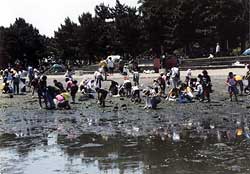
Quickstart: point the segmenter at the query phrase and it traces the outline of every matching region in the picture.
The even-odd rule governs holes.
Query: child
[[[72,83],[71,87],[70,88],[70,93],[72,98],[72,102],[74,105],[75,101],[76,94],[78,91],[78,87],[77,82],[75,79]]]
[[[226,82],[225,82],[228,86],[228,90],[230,98],[230,101],[232,101],[232,97],[234,94],[236,102],[238,101],[237,96],[238,90],[236,84],[237,86],[237,82],[232,72],[230,72],[228,76],[228,78]]]
[[[107,96],[108,92],[107,90],[103,89],[97,87],[96,90],[98,97],[98,102],[100,105],[101,106],[105,107],[105,100]]]

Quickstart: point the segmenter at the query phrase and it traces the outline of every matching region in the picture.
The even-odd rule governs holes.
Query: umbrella
[[[249,48],[245,50],[242,54],[246,56],[249,55],[250,55],[250,48]]]

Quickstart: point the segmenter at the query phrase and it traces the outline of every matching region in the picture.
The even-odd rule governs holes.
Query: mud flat
[[[209,71],[212,77],[214,91],[211,95],[212,103],[201,103],[197,101],[187,104],[181,104],[162,100],[157,110],[143,110],[144,102],[136,105],[126,98],[108,98],[107,107],[103,108],[97,106],[96,100],[89,100],[72,105],[72,110],[67,111],[61,110],[45,110],[39,108],[37,98],[32,98],[30,94],[15,96],[12,100],[1,94],[0,107],[0,173],[31,173],[39,169],[43,173],[77,173],[81,172],[94,173],[129,173],[249,173],[249,158],[249,112],[250,100],[249,96],[240,96],[238,103],[229,101],[226,87],[224,82],[229,70]],[[149,74],[151,75],[142,75],[142,83],[146,85],[159,75]],[[245,69],[232,69],[238,74],[245,74]],[[54,78],[63,80],[63,76],[49,76],[50,83]],[[112,78],[121,81],[122,77],[115,74]],[[83,77],[75,77],[79,79],[90,77],[90,74]],[[194,76],[202,71],[194,71]],[[106,86],[110,82],[105,82]],[[50,163],[54,163],[53,168]]]

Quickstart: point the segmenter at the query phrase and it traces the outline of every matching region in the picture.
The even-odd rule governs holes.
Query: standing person
[[[98,71],[97,70],[94,74],[95,82],[95,86],[99,88],[103,87],[102,86],[103,77],[101,73]]]
[[[218,58],[220,55],[221,47],[220,49],[220,44],[218,42],[216,45],[216,53],[215,53]]]
[[[124,61],[121,59],[120,58],[118,66],[119,67],[119,71],[122,75],[123,73]]]
[[[104,80],[107,80],[107,70],[108,72],[107,64],[106,60],[102,59],[99,64],[100,69],[100,73],[101,71],[104,75]]]
[[[68,68],[65,74],[65,77],[71,79],[69,80],[73,80],[73,72],[71,68]]]
[[[186,73],[186,79],[185,81],[187,85],[188,86],[192,85],[190,84],[192,76],[192,70],[190,69],[188,69]]]
[[[109,59],[107,61],[107,65],[110,75],[113,75],[114,71],[114,63],[111,57],[109,57]]]
[[[14,71],[13,74],[13,86],[14,94],[17,94],[18,96],[19,92],[20,78],[20,74],[19,76],[18,72]]]
[[[249,93],[250,89],[250,65],[247,65],[247,68],[248,70],[246,74],[245,78],[248,82],[248,86],[244,89],[244,92],[247,93],[247,89]]]
[[[159,84],[160,88],[161,92],[160,90],[160,95],[165,95],[166,83],[166,82],[163,76],[165,75],[162,73],[161,73],[157,80]]]
[[[72,83],[70,90],[70,93],[72,98],[72,102],[74,105],[75,101],[76,95],[78,91],[79,88],[77,84],[78,83],[75,79]]]
[[[31,87],[31,83],[34,78],[34,72],[33,67],[29,66],[28,69],[28,77],[29,81],[28,86]]]
[[[172,67],[171,70],[170,74],[171,73],[170,79],[171,77],[171,84],[172,88],[177,88],[180,76],[179,69],[178,67]]]
[[[32,90],[32,97],[34,97],[35,92],[39,91],[38,90],[38,86],[39,80],[38,78],[35,78],[31,81],[30,86]]]
[[[202,101],[206,100],[204,99],[207,98],[207,102],[208,102],[212,101],[210,100],[211,84],[211,80],[210,76],[209,76],[207,71],[205,70],[201,73],[203,74],[201,78],[201,82],[203,90]]]
[[[21,84],[22,82],[21,92],[26,92],[26,81],[25,76],[26,78],[26,72],[24,70],[20,70],[22,71],[19,71],[20,79]]]
[[[230,101],[232,101],[232,97],[234,94],[236,102],[238,101],[237,96],[238,90],[236,84],[237,86],[237,82],[236,80],[233,73],[231,71],[228,76],[228,78],[226,82],[225,82],[228,86],[228,90],[230,98]]]
[[[107,90],[100,88],[97,87],[95,90],[96,90],[98,98],[98,103],[101,105],[99,106],[105,107],[105,100],[107,96],[108,92]]]
[[[132,67],[133,81],[135,86],[138,86],[139,84],[139,83],[140,73],[139,75],[140,70],[139,66],[137,62],[134,62]]]
[[[38,82],[38,92],[39,104],[42,109],[42,99],[44,99],[44,103],[46,108],[48,108],[47,101],[47,76],[43,75],[45,76],[42,76],[40,80]]]

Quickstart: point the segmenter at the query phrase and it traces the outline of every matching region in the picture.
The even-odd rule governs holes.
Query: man
[[[177,67],[172,67],[171,70],[170,74],[171,73],[170,79],[171,77],[171,82],[172,88],[177,88],[179,80],[180,74],[179,72],[179,68]]]
[[[216,56],[219,57],[220,55],[220,45],[221,44],[217,43],[216,48]]]
[[[62,90],[63,92],[64,88],[62,83],[57,81],[57,80],[52,81],[54,82],[54,86],[60,89],[61,92]]]
[[[41,76],[43,77],[39,80],[38,85],[38,89],[37,93],[38,91],[39,104],[42,109],[42,99],[44,99],[45,107],[48,108],[47,101],[47,76]]]
[[[98,95],[98,103],[101,105],[99,106],[105,107],[105,100],[107,96],[108,92],[107,90],[96,87],[98,88],[95,89]]]
[[[114,73],[114,62],[113,62],[111,57],[107,60],[107,64],[109,72],[111,75]]]

